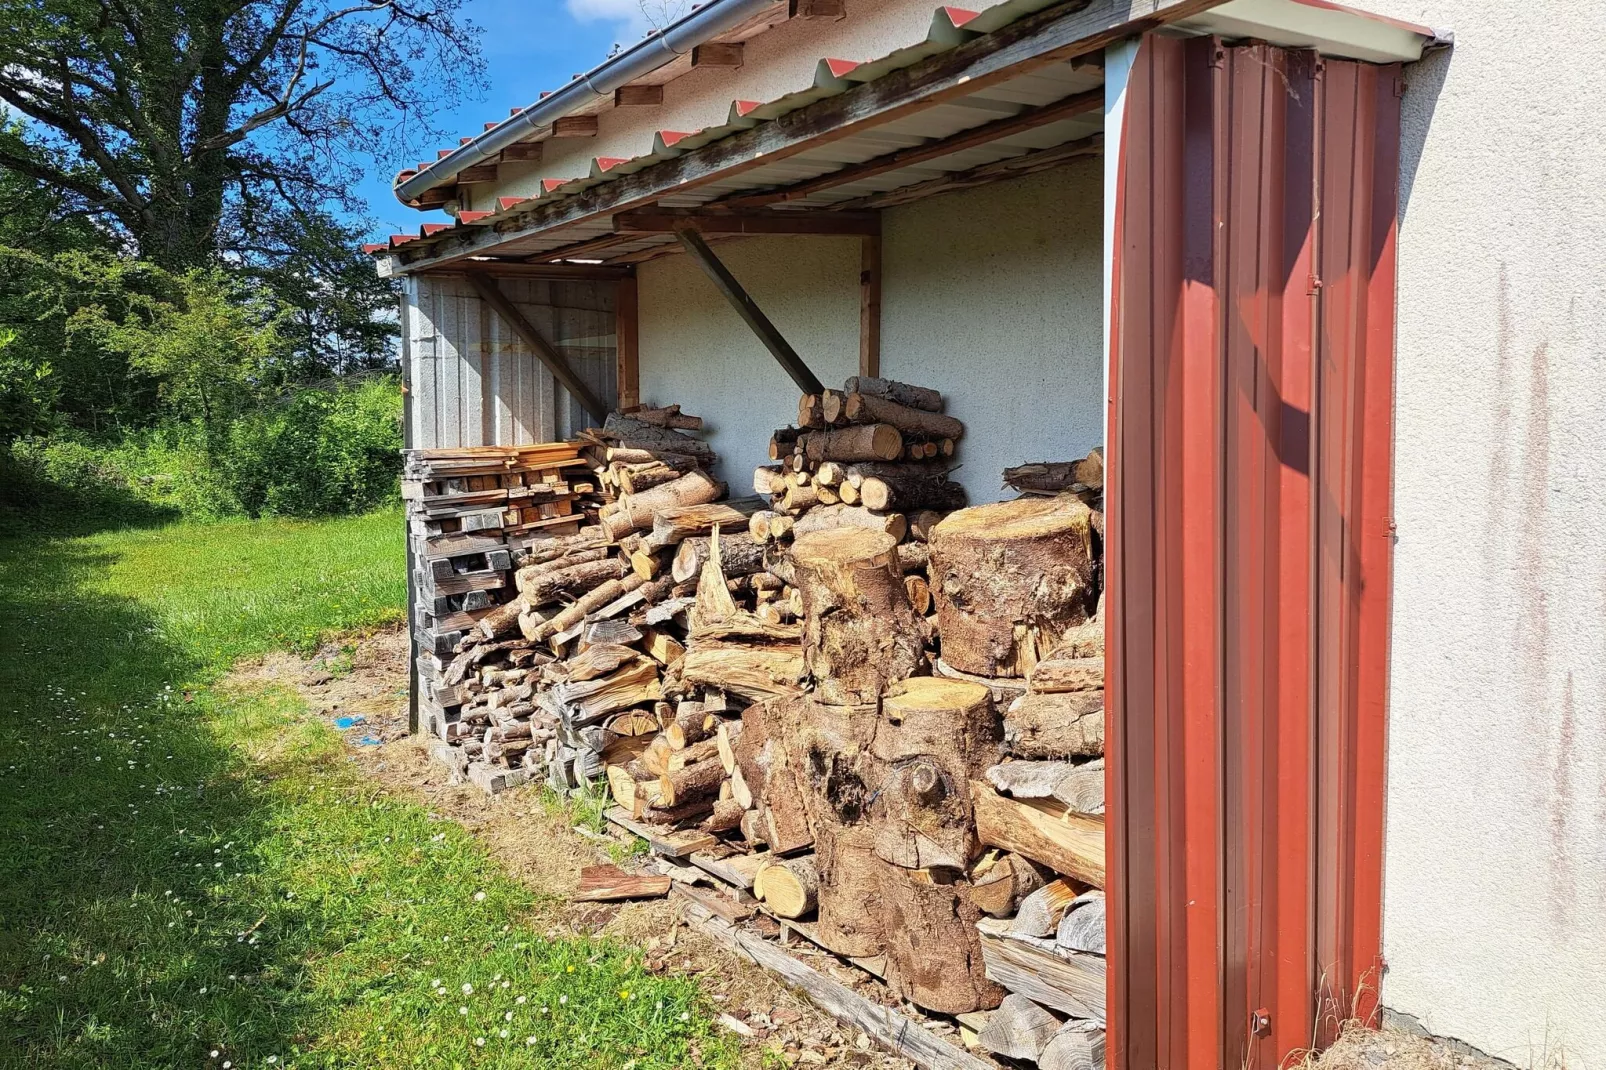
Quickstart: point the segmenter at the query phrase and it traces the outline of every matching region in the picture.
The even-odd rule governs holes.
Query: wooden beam
[[[500,162],[540,162],[543,157],[543,142],[518,142],[505,147],[500,154]]]
[[[882,271],[882,239],[878,234],[861,238],[860,318],[859,375],[867,377],[880,377]]]
[[[495,182],[497,178],[497,164],[493,163],[472,166],[464,169],[457,174],[456,181],[461,185]]]
[[[663,85],[636,85],[623,85],[616,89],[614,102],[616,107],[644,106],[657,106],[663,104]]]
[[[552,138],[572,138],[595,137],[598,132],[598,120],[596,115],[573,115],[560,117],[552,123]]]
[[[731,198],[717,203],[721,207],[758,207],[799,200],[820,191],[855,182],[913,165],[936,159],[1018,134],[1049,123],[1102,110],[1105,102],[1105,89],[1101,87],[963,131],[957,134],[900,150],[781,189]]]
[[[1076,141],[979,166],[968,171],[956,172],[926,181],[841,203],[844,210],[885,209],[936,195],[975,187],[997,181],[1020,177],[1063,164],[1073,159],[1099,154],[1103,146],[1102,134],[1096,134]]]
[[[742,67],[743,63],[744,46],[742,42],[710,42],[694,47],[692,51],[692,69],[705,67],[730,69]]]
[[[608,409],[569,366],[567,361],[534,327],[507,297],[493,278],[479,272],[471,272],[467,276],[472,286],[480,296],[536,354],[552,373],[554,377],[586,411],[600,424],[606,420]]]
[[[620,410],[626,410],[640,404],[639,359],[638,285],[636,278],[632,276],[618,281],[615,292],[616,314],[616,339],[617,393]]]
[[[681,155],[549,203],[535,204],[502,231],[479,228],[429,249],[398,251],[403,268],[467,256],[523,236],[648,205],[669,194],[681,195],[714,181],[721,181],[984,90],[1038,68],[1100,51],[1113,42],[1213,8],[1224,0],[1068,0],[914,64]]]
[[[782,366],[804,394],[821,394],[824,389],[822,384],[758,307],[751,297],[717,257],[695,229],[683,229],[676,234],[682,246],[698,263],[743,320]]]
[[[529,278],[559,281],[594,280],[615,280],[629,276],[632,272],[628,265],[550,264],[495,260],[456,261],[448,265],[418,273],[423,277],[460,276],[480,274],[495,278]]]
[[[675,233],[690,229],[706,235],[757,235],[761,234],[818,235],[880,235],[880,217],[874,213],[822,212],[815,213],[733,212],[692,209],[649,209],[617,214],[613,220],[614,230],[624,233]]]

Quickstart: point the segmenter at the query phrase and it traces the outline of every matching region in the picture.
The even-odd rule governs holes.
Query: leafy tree
[[[220,254],[273,259],[273,231],[287,213],[307,212],[300,222],[328,228],[327,205],[347,206],[357,160],[406,148],[434,103],[478,77],[477,31],[458,15],[460,0],[18,0],[0,0],[0,101],[31,121],[0,129],[0,166],[66,191],[79,208],[124,235],[140,255],[172,271],[208,265]]]

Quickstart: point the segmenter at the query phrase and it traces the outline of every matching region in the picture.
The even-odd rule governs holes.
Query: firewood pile
[[[693,434],[702,422],[672,407],[614,415],[577,445],[600,492],[588,522],[565,534],[545,533],[517,553],[513,600],[472,622],[442,676],[458,702],[441,724],[451,761],[490,789],[534,775],[563,791],[605,776],[614,821],[709,875],[734,917],[757,908],[824,948],[868,967],[913,1006],[973,1023],[983,1048],[1044,1067],[1102,1066],[1105,1011],[1103,765],[1103,456],[1022,466],[1004,474],[1017,499],[970,508],[952,473],[964,431],[935,390],[859,377],[800,404],[798,425],[773,433],[770,464],[754,472],[754,497],[732,500],[711,473],[714,452]]]

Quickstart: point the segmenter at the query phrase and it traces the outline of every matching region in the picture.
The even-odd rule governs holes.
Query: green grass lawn
[[[310,648],[322,634],[396,618],[405,599],[400,515],[391,513],[322,523],[236,522],[53,539],[45,536],[0,539],[0,1067],[670,1067],[734,1063],[730,1041],[708,1035],[708,1013],[691,981],[647,974],[632,950],[594,941],[548,939],[530,925],[539,900],[500,872],[461,828],[372,790],[343,759],[339,738],[287,692],[214,687],[235,659],[284,647]]]

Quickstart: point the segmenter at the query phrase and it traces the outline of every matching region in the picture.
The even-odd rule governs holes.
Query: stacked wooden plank
[[[576,444],[559,443],[530,446],[408,450],[402,482],[414,568],[414,619],[419,647],[420,700],[424,715],[438,736],[442,731],[449,711],[459,705],[460,693],[442,681],[446,660],[465,635],[509,598],[513,556],[535,539],[575,532],[601,505]]]

